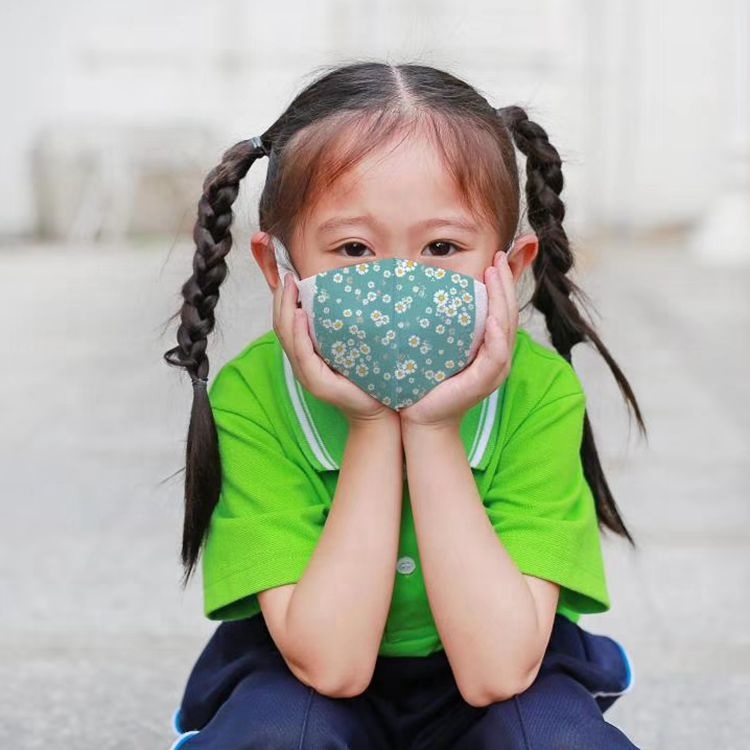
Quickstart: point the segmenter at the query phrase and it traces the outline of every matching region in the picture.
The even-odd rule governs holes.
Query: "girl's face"
[[[484,282],[484,270],[493,263],[494,252],[501,249],[495,230],[491,225],[475,218],[465,207],[452,177],[428,140],[411,136],[389,152],[389,145],[372,153],[346,174],[341,176],[311,210],[305,222],[299,226],[288,250],[301,279],[342,266],[389,258],[409,259],[463,273]],[[537,253],[537,238],[532,234],[517,238],[510,259],[511,269],[516,280]],[[253,251],[272,288],[278,283],[269,236],[261,231],[253,239]]]

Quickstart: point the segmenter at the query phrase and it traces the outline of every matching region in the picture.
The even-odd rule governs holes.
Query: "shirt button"
[[[415,569],[416,565],[413,559],[409,556],[405,556],[398,559],[397,564],[397,571],[402,574],[405,575],[411,574]]]

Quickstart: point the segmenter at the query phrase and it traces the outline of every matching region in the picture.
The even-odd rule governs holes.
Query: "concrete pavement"
[[[216,625],[203,617],[199,577],[180,591],[181,474],[160,485],[160,481],[181,468],[191,394],[189,381],[162,361],[162,353],[174,344],[174,325],[164,326],[180,304],[179,288],[189,273],[193,246],[166,240],[123,247],[7,246],[0,249],[0,277],[8,346],[0,377],[3,542],[0,549],[0,678],[4,687],[0,710],[0,746],[22,750],[53,746],[85,750],[168,749],[173,737],[168,724],[194,660]],[[750,362],[750,269],[718,269],[696,265],[678,246],[646,246],[623,243],[581,257],[579,280],[598,310],[594,323],[634,388],[649,428],[649,443],[640,441],[606,365],[594,351],[577,346],[572,359],[586,386],[590,414],[609,480],[640,547],[635,553],[619,540],[606,539],[605,548],[613,609],[607,614],[583,618],[584,627],[613,635],[628,647],[636,669],[636,686],[606,714],[641,747],[656,750],[740,749],[748,746],[750,655],[747,582],[750,578],[750,405],[746,375]],[[217,311],[218,329],[209,345],[212,376],[243,344],[271,327],[269,290],[238,239]],[[540,321],[522,313],[522,325],[541,336]]]

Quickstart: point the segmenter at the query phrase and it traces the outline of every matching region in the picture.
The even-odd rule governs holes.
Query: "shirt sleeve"
[[[513,431],[502,447],[498,466],[483,500],[491,522],[505,548],[522,573],[554,582],[562,586],[558,610],[575,619],[581,614],[606,611],[609,606],[597,516],[592,492],[585,478],[580,453],[586,397],[572,368],[568,377],[560,378],[566,391],[561,396],[559,387],[551,387],[548,392]]]
[[[265,589],[299,581],[315,549],[326,519],[328,508],[303,467],[289,458],[275,433],[261,404],[237,371],[226,365],[212,384],[210,399],[218,436],[222,481],[220,497],[211,517],[203,551],[204,614],[210,620],[234,620],[249,617],[260,611],[256,593]]]

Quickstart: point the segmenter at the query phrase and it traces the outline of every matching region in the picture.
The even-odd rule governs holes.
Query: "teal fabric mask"
[[[467,367],[475,357],[484,335],[488,298],[485,284],[469,275],[406,259],[389,258],[348,265],[301,279],[293,266],[287,250],[278,238],[272,237],[281,281],[290,272],[297,282],[300,303],[308,316],[314,348],[328,365],[385,405],[396,410],[414,404],[442,382]]]

